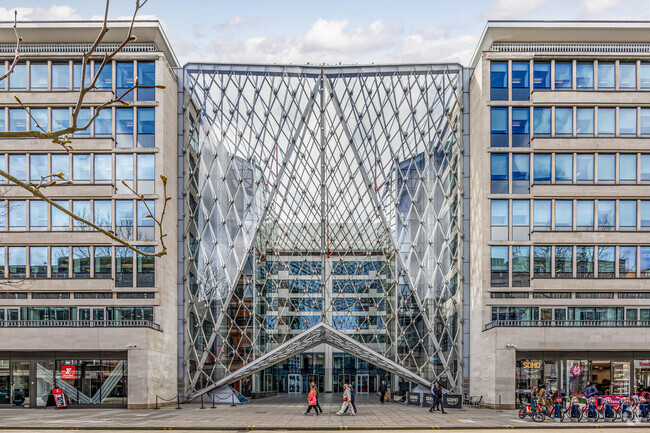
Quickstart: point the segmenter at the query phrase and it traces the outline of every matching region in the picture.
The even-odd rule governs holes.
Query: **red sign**
[[[61,368],[61,379],[75,379],[75,366],[73,365],[62,365]]]
[[[55,403],[58,408],[63,408],[68,406],[65,396],[60,388],[54,388],[52,391],[54,398]]]

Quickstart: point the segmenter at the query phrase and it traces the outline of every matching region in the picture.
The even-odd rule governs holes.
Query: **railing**
[[[506,42],[497,42],[492,44],[491,51],[502,52],[533,52],[556,53],[596,53],[605,52],[628,53],[645,53],[650,52],[650,44],[646,43],[528,43]]]
[[[497,327],[650,327],[650,321],[642,320],[496,320],[485,325],[484,330],[488,330]]]
[[[49,43],[38,43],[34,44],[21,44],[19,53],[80,53],[88,51],[92,44],[88,43],[65,44]],[[157,51],[156,45],[152,43],[129,43],[121,50],[125,52],[153,52]],[[97,47],[96,52],[113,52],[118,48],[119,44],[111,43],[106,44],[101,44]],[[13,44],[0,44],[0,53],[13,53],[15,49],[15,43]]]
[[[115,327],[144,327],[153,329],[157,331],[163,331],[160,325],[147,320],[5,320],[0,322],[0,328],[19,327],[19,328],[34,327],[57,327],[92,328]]]

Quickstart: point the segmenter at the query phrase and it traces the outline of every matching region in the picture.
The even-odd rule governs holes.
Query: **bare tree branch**
[[[14,54],[14,58],[8,70],[0,77],[0,81],[6,79],[13,72],[16,65],[19,59],[19,54],[20,44],[22,41],[22,37],[19,36],[17,29],[17,9],[14,12],[14,22],[13,27],[16,38],[16,48]]]

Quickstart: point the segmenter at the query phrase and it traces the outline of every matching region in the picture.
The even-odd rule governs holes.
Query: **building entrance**
[[[336,391],[336,392],[341,393],[345,392],[344,391],[344,385],[350,383],[350,375],[348,374],[341,374],[339,375],[338,376],[338,385]]]
[[[369,375],[367,374],[357,374],[356,377],[356,392],[362,394],[367,394],[369,391]]]
[[[301,388],[302,376],[298,374],[289,374],[288,377],[288,393],[291,394],[300,394],[301,392]]]

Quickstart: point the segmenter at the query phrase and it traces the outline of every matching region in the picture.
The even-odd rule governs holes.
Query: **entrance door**
[[[12,402],[13,406],[22,407],[30,407],[30,361],[14,361],[12,364]]]
[[[350,375],[346,374],[340,374],[342,375],[338,375],[338,388],[337,392],[339,393],[343,393],[344,389],[344,385],[350,383]]]
[[[300,394],[301,392],[301,386],[302,376],[298,374],[289,374],[288,377],[288,393],[291,394]]]
[[[357,374],[356,377],[356,392],[362,394],[367,394],[368,392],[369,380],[369,375],[367,374]]]

